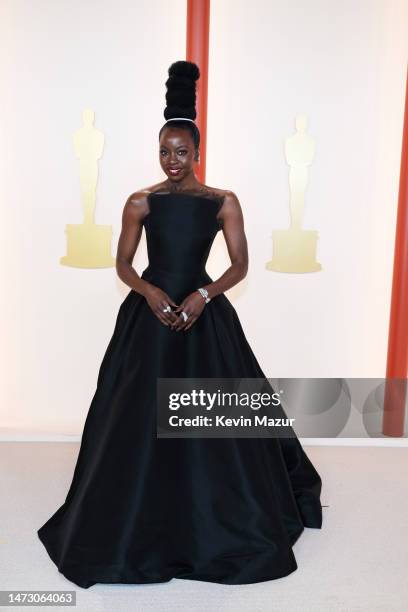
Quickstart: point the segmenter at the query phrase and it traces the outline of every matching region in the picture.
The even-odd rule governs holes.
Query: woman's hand
[[[206,303],[202,295],[197,290],[187,296],[180,305],[174,311],[179,314],[177,322],[172,327],[175,331],[184,330],[188,330],[196,321],[205,307]],[[181,314],[182,310],[188,315],[188,319],[184,322],[184,318]]]
[[[167,326],[169,326],[177,322],[178,317],[172,309],[164,313],[164,309],[169,305],[177,308],[177,304],[168,296],[168,294],[158,287],[150,283],[149,286],[145,293],[145,298],[154,314],[159,318],[159,320]]]

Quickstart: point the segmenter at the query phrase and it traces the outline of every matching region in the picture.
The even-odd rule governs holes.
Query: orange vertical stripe
[[[401,160],[398,204],[395,241],[393,275],[390,314],[386,377],[384,401],[383,434],[391,436],[402,436],[404,427],[408,364],[408,71],[407,69],[406,81],[405,104]]]
[[[209,33],[210,13],[210,0],[187,0],[187,29],[186,52],[186,60],[194,62],[197,64],[200,70],[200,78],[197,82],[197,104],[196,102],[197,116],[196,122],[200,132],[200,163],[196,162],[196,166],[195,170],[198,180],[205,184],[206,168],[207,122],[208,82]]]

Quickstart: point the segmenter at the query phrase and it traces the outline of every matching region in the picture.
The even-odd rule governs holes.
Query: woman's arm
[[[122,218],[122,229],[118,244],[116,263],[116,270],[119,278],[131,288],[145,298],[149,306],[158,319],[166,326],[171,326],[177,319],[177,315],[171,310],[166,312],[163,310],[169,306],[177,307],[177,305],[168,294],[158,287],[142,279],[137,273],[132,265],[133,259],[141,237],[144,217],[149,211],[149,209],[146,192],[141,191],[133,194],[129,197],[124,207]]]
[[[141,238],[144,217],[148,212],[147,193],[140,191],[129,196],[124,207],[122,215],[122,228],[118,243],[116,262],[116,270],[120,279],[131,288],[142,295],[146,295],[146,290],[150,284],[139,277],[132,265],[133,259]]]
[[[219,279],[203,287],[208,291],[209,298],[224,292],[232,287],[242,280],[246,276],[248,269],[248,250],[246,237],[244,227],[244,220],[240,204],[236,195],[231,191],[227,191],[225,195],[224,201],[219,219],[223,219],[223,232],[226,242],[229,255],[231,261],[231,265]]]

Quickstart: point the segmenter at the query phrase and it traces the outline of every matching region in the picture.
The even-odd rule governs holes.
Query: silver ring
[[[183,317],[184,321],[187,321],[188,317],[188,314],[183,311],[182,310],[181,314]]]
[[[170,312],[171,310],[171,308],[169,304],[167,307],[163,309],[163,312]]]

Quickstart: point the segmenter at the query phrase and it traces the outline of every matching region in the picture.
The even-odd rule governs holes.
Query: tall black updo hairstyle
[[[168,72],[169,77],[165,84],[167,88],[166,97],[166,107],[163,114],[166,120],[176,117],[184,117],[194,120],[196,119],[196,82],[200,76],[199,67],[195,63],[187,61],[178,61],[170,65]],[[175,127],[188,130],[192,136],[195,148],[197,153],[200,143],[200,133],[196,124],[191,121],[181,120],[175,120],[164,124],[160,130],[159,135],[159,141],[164,127]]]

